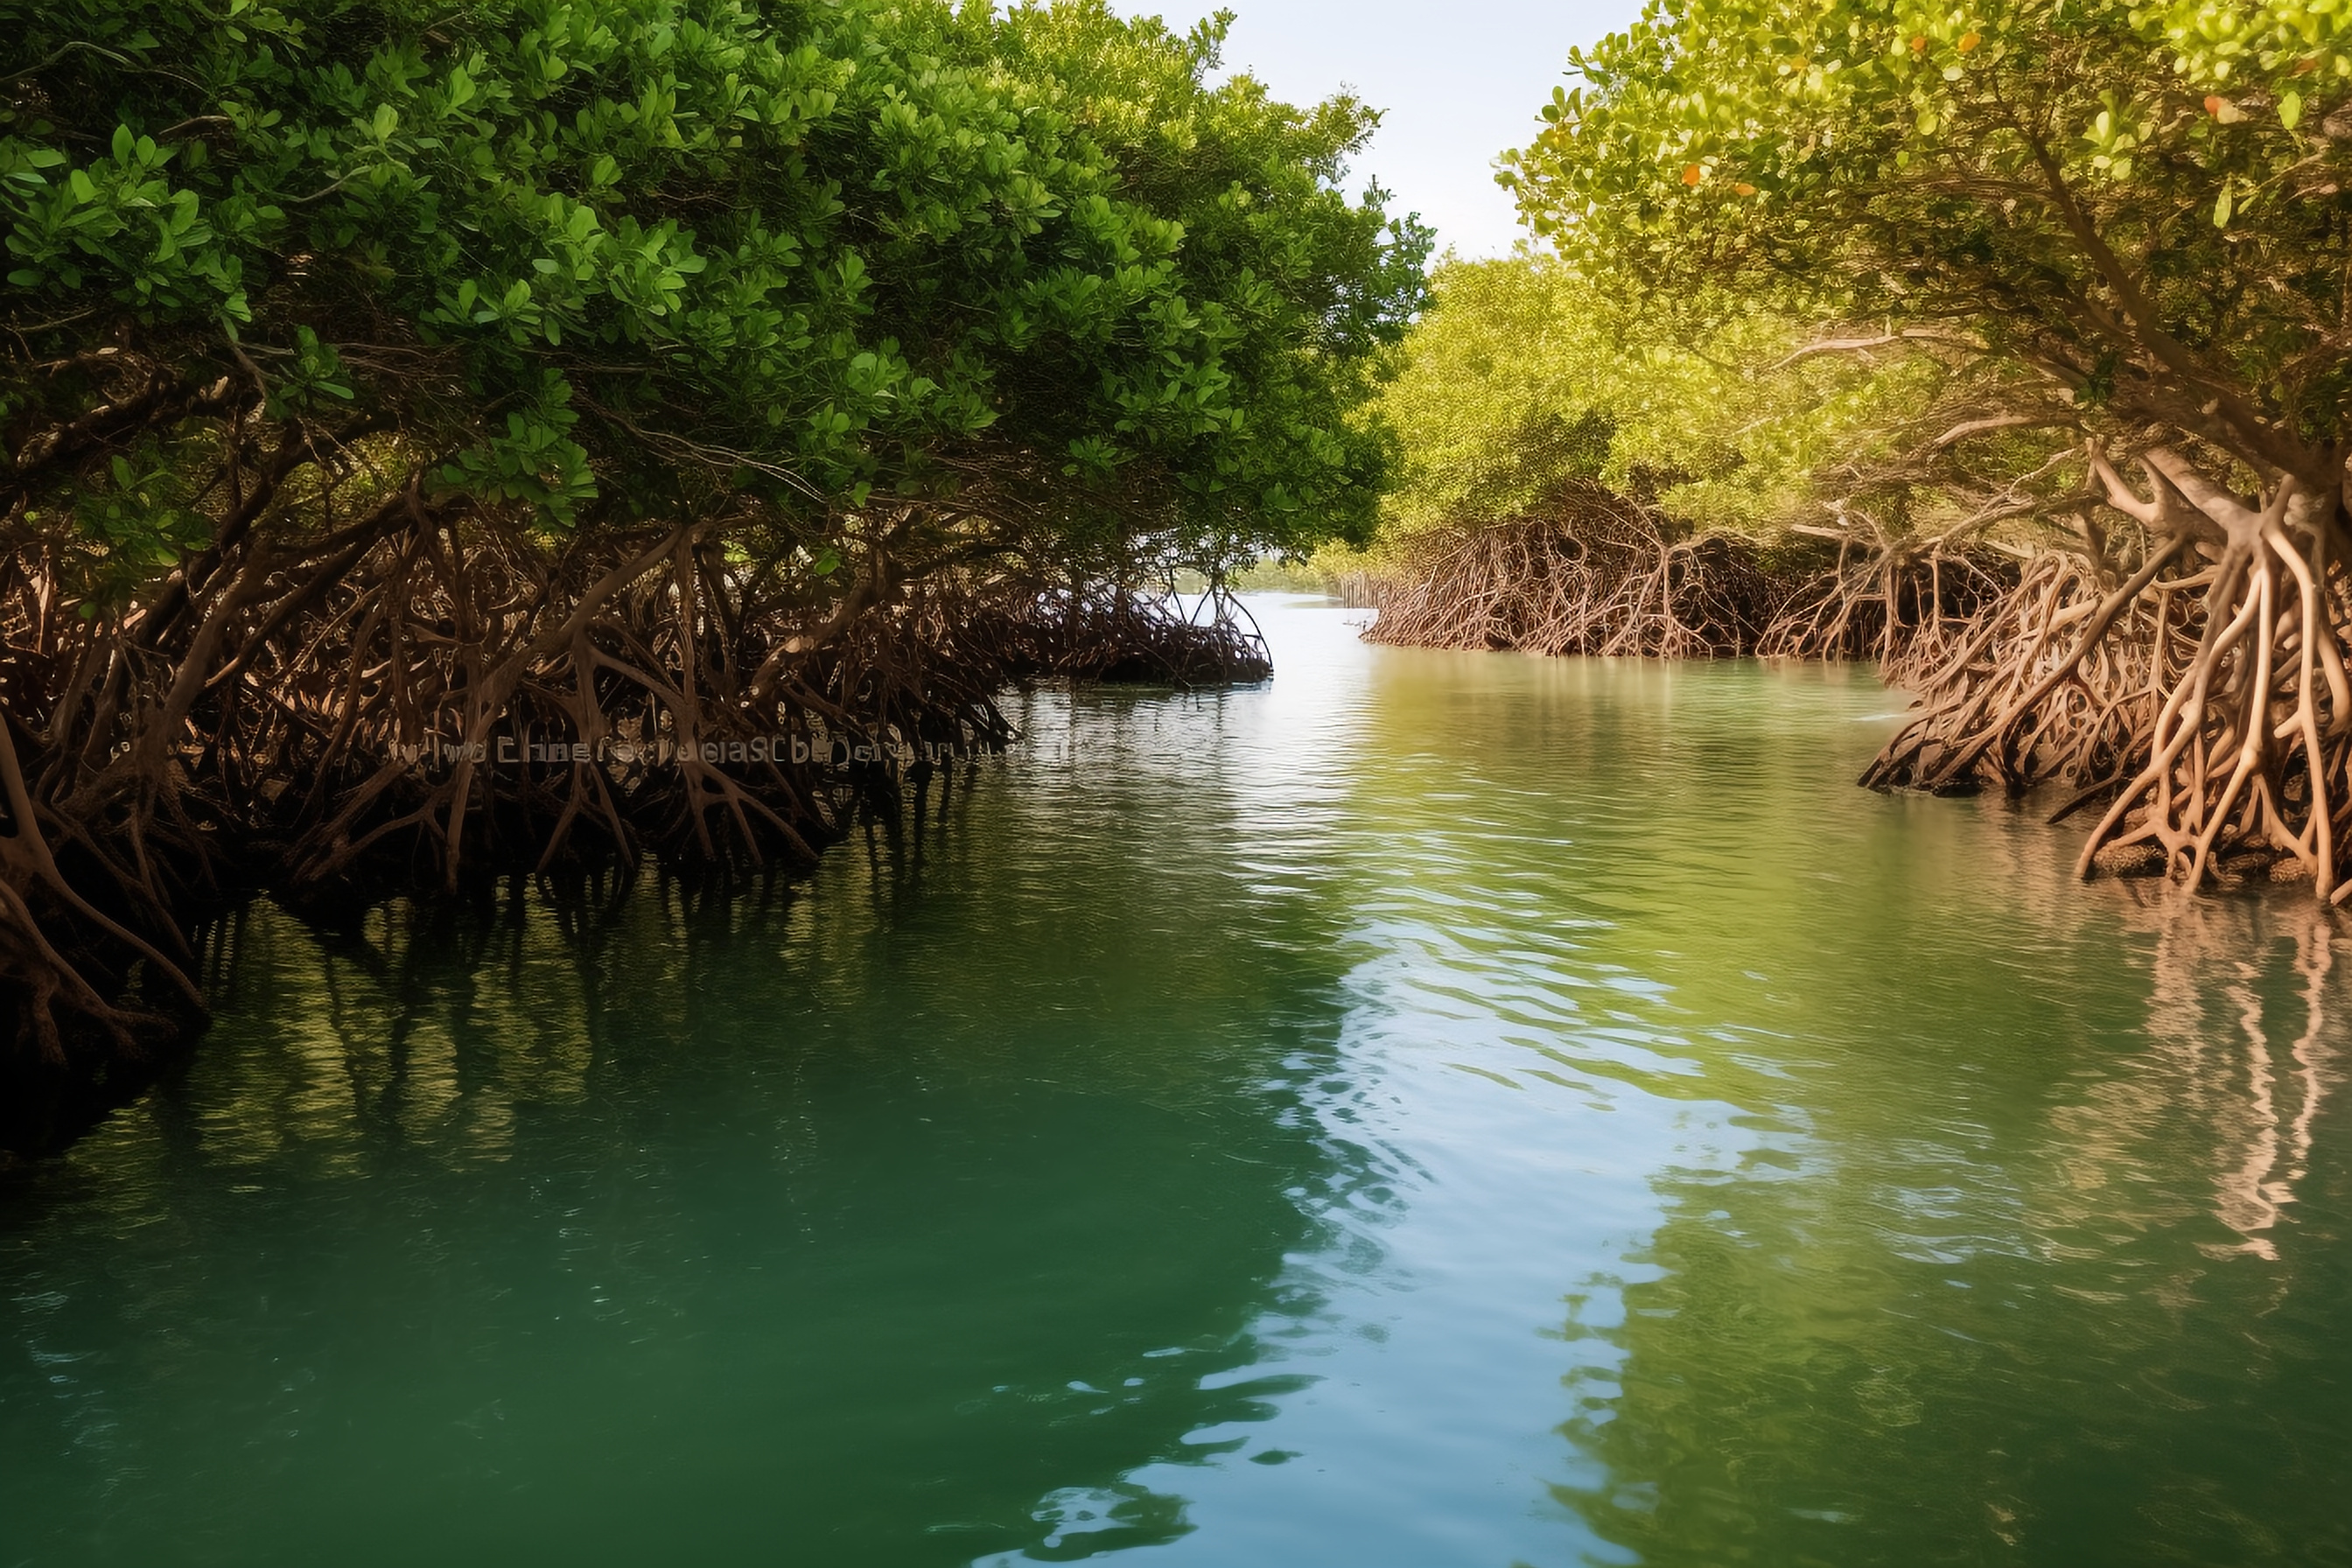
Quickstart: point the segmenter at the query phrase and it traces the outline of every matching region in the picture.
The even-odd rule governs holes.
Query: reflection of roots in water
[[[2344,1076],[2341,1047],[2328,1025],[2347,1011],[2336,954],[2342,918],[2286,887],[2217,900],[2161,879],[2112,880],[2092,898],[2047,851],[2048,837],[2029,797],[2015,831],[1970,832],[1952,872],[2002,887],[2023,918],[2057,937],[2073,931],[2098,950],[2146,955],[2147,1052],[2115,1062],[2113,1072],[2049,1113],[2055,1180],[2040,1190],[2042,1230],[2145,1231],[2196,1221],[2200,1208],[2171,1205],[2182,1165],[2210,1160],[2214,1199],[2209,1210],[2241,1238],[2215,1251],[2275,1257],[2272,1237],[2309,1171],[2320,1113]],[[2204,1137],[2182,1141],[2184,1115],[2211,1129]],[[2292,941],[2292,963],[2279,950]]]
[[[2180,1069],[2189,1103],[2211,1117],[2218,1137],[2214,1214],[2244,1239],[2235,1246],[2208,1250],[2277,1258],[2272,1233],[2308,1171],[2316,1115],[2336,1081],[2336,1047],[2326,1038],[2329,982],[2334,977],[2336,932],[2328,915],[2313,910],[2277,910],[2290,924],[2299,990],[2286,1005],[2301,1029],[2282,1061],[2271,1019],[2280,1001],[2263,984],[2270,973],[2259,909],[2179,898],[2160,898],[2165,917],[2158,924],[2148,1030]]]
[[[2229,988],[2245,1034],[2252,1128],[2246,1159],[2235,1173],[2221,1173],[2220,1216],[2248,1237],[2243,1248],[2273,1258],[2277,1254],[2265,1233],[2277,1222],[2283,1206],[2295,1200],[2294,1185],[2306,1173],[2312,1143],[2312,1124],[2328,1083],[2321,1063],[2334,1052],[2320,1042],[2325,1023],[2324,985],[2333,968],[2332,928],[2315,919],[2296,934],[2296,969],[2303,977],[2304,1029],[2288,1054],[2296,1069],[2283,1076],[2273,1073],[2272,1048],[2263,1027],[2263,1003],[2252,983],[2259,976],[2255,964],[2241,963],[2239,981]],[[2293,1119],[2283,1130],[2284,1099],[2295,1104]]]

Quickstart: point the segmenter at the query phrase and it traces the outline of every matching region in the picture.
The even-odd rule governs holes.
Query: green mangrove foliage
[[[1651,500],[1680,527],[1771,539],[1813,515],[1813,474],[1876,437],[1917,399],[1925,366],[1907,362],[1881,370],[1851,360],[1794,355],[1805,340],[1793,323],[1727,297],[1692,303],[1636,297],[1609,276],[1581,270],[1551,255],[1522,254],[1507,259],[1444,264],[1433,276],[1433,305],[1400,351],[1401,367],[1379,401],[1406,455],[1383,517],[1391,537],[1460,522],[1496,521],[1544,510],[1582,482]]]
[[[125,977],[197,1004],[181,914],[234,882],[267,881],[290,894],[656,852],[715,864],[805,857],[838,828],[845,781],[888,786],[904,763],[1007,738],[990,693],[1024,670],[1145,663],[1199,674],[1264,667],[1229,626],[1172,630],[1139,587],[1371,528],[1390,445],[1363,410],[1381,353],[1420,305],[1426,235],[1343,184],[1376,116],[1351,98],[1294,110],[1244,76],[1212,88],[1222,25],[1181,36],[1086,1],[1013,8],[861,0],[224,0],[0,2],[0,206],[7,268],[1,396],[0,976],[23,1042],[59,1059],[76,1028],[129,1042]]]
[[[1572,59],[1581,84],[1556,93],[1543,133],[1507,167],[1528,221],[1575,262],[1628,271],[1658,290],[1725,289],[1841,321],[1822,346],[1905,346],[1945,369],[1932,432],[1912,449],[1913,474],[1963,497],[1987,525],[2039,520],[2044,550],[1929,680],[1925,708],[1870,775],[1874,783],[1936,787],[2060,780],[2103,811],[2082,865],[2175,872],[2192,881],[2263,872],[2312,878],[2323,897],[2343,896],[2352,819],[2352,688],[2344,652],[2352,587],[2343,562],[2352,306],[2352,72],[2334,14],[2272,4],[1787,5],[1783,0],[1659,0],[1638,25]]]
[[[1949,528],[1942,498],[1904,482],[1896,471],[1910,426],[1936,403],[1944,371],[1933,360],[1900,348],[1872,357],[1812,354],[1797,318],[1723,289],[1667,295],[1587,259],[1524,253],[1508,259],[1444,265],[1433,277],[1433,305],[1406,341],[1379,405],[1405,452],[1381,534],[1391,583],[1376,638],[1406,643],[1614,654],[1885,652],[1940,618],[1964,589],[1990,583],[1964,545],[1926,536],[1923,524]],[[1822,504],[1816,476],[1832,467],[1872,477],[1864,489]],[[1916,545],[1924,580],[1890,569],[1891,551],[1852,548],[1863,531],[1901,551]]]

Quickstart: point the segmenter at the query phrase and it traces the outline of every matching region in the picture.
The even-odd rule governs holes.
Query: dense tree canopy
[[[1965,5],[1657,0],[1639,25],[1572,59],[1582,83],[1555,95],[1545,132],[1508,167],[1529,221],[1570,254],[1622,269],[1658,289],[1733,287],[1831,321],[1845,346],[1905,347],[1935,359],[1949,376],[1940,420],[1916,445],[1919,472],[1977,491],[1976,516],[2067,519],[2075,563],[2053,563],[1951,668],[1939,699],[1874,776],[1944,786],[1986,772],[2014,785],[2056,775],[2111,802],[2084,857],[2142,848],[2196,880],[2225,861],[2294,868],[2328,893],[2343,885],[2351,716],[2343,491],[2352,444],[2352,196],[2344,190],[2352,120],[2338,20],[2295,5],[2037,0]]]
[[[939,0],[0,0],[0,985],[53,1058],[58,1009],[122,1030],[101,990],[132,970],[184,982],[188,952],[173,912],[236,879],[316,895],[357,879],[456,882],[462,862],[535,865],[652,849],[704,864],[806,858],[854,798],[884,799],[916,749],[1003,743],[998,684],[1037,668],[1263,669],[1239,633],[1138,609],[1137,586],[1370,529],[1391,446],[1367,405],[1381,355],[1421,304],[1426,234],[1344,183],[1377,117],[1351,97],[1295,110],[1244,75],[1211,86],[1223,23],[1181,36],[1089,0],[1000,10]]]
[[[1979,372],[1970,392],[1986,417],[2072,431],[2158,426],[2272,474],[2291,470],[2332,488],[2346,411],[2344,222],[2338,132],[2328,112],[2345,95],[2332,56],[2303,54],[2277,74],[2303,87],[2209,84],[2188,68],[2165,18],[2126,5],[2044,1],[1984,7],[1788,6],[1774,0],[1686,0],[1653,8],[1641,25],[1575,59],[1585,81],[1548,107],[1549,129],[1511,168],[1530,221],[1568,247],[1661,280],[1731,279],[1962,354]]]
[[[993,486],[1068,513],[1128,511],[1213,538],[1364,517],[1379,475],[1380,444],[1348,419],[1365,352],[1396,331],[1415,301],[1419,243],[1339,185],[1373,117],[1344,98],[1304,114],[1272,102],[1247,79],[1205,87],[1218,37],[1119,23],[1097,4],[993,14],[981,6],[540,0],[453,6],[373,3],[181,5],[6,5],[15,100],[0,111],[9,271],[11,489],[68,506],[89,487],[135,510],[106,471],[70,473],[83,442],[25,447],[44,418],[68,422],[85,379],[44,368],[102,332],[123,332],[184,387],[227,379],[215,402],[266,385],[274,414],[396,428],[441,485],[537,505],[553,521],[641,516],[721,490],[802,516],[887,496]]]
[[[1594,482],[1655,502],[1684,529],[1775,539],[1791,523],[1820,520],[1811,484],[1821,468],[1878,449],[1885,434],[1934,387],[1931,367],[1907,363],[1873,369],[1833,356],[1801,355],[1802,325],[1717,289],[1678,302],[1627,293],[1614,274],[1588,271],[1553,256],[1528,253],[1505,259],[1444,264],[1433,275],[1433,303],[1407,341],[1378,404],[1405,455],[1386,510],[1391,537],[1430,527],[1531,516],[1554,506],[1562,490]]]

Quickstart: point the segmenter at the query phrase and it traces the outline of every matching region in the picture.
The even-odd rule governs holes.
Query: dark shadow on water
[[[1312,910],[1277,899],[1235,903],[1225,883],[1146,841],[1042,827],[1069,805],[978,778],[842,845],[812,882],[719,890],[651,879],[617,896],[551,900],[520,882],[469,904],[393,905],[326,927],[257,905],[223,933],[218,1024],[193,1065],[0,1201],[0,1563],[23,1564],[804,1562],[942,1565],[1014,1550],[1049,1560],[1172,1539],[1188,1530],[1184,1500],[1122,1482],[1141,1466],[1201,1459],[1187,1434],[1265,1415],[1291,1382],[1202,1383],[1255,1363],[1264,1325],[1314,1308],[1282,1275],[1352,1157],[1298,1110],[1300,1084],[1328,1073],[1339,976],[1313,968]],[[1219,804],[1192,792],[1165,803],[1171,836],[1221,831]]]

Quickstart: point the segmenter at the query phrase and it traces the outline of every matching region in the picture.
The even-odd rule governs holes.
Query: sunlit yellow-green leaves
[[[2216,446],[2255,468],[2294,466],[2340,437],[2352,400],[2352,356],[2343,337],[2352,179],[2336,9],[2262,5],[2137,5],[2119,0],[1976,0],[1961,5],[1864,0],[1654,0],[1637,25],[1570,59],[1578,88],[1555,95],[1538,139],[1507,159],[1504,173],[1531,226],[1589,271],[1621,270],[1670,299],[1714,287],[1798,316],[1932,334],[1943,353],[1989,367],[1988,405],[2065,441],[2111,428],[2126,437],[2157,426]]]
[[[1786,363],[1802,339],[1802,323],[1719,292],[1685,303],[1641,296],[1635,280],[1536,255],[1444,266],[1435,276],[1435,303],[1404,343],[1400,372],[1383,391],[1379,407],[1402,438],[1405,463],[1387,511],[1385,534],[1539,514],[1576,480],[1593,480],[1653,498],[1686,528],[1771,537],[1807,510],[1814,468],[1904,420],[1919,402],[1921,384],[1907,361],[1871,365],[1819,356]]]

